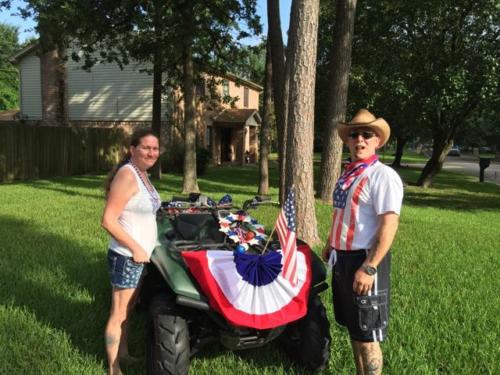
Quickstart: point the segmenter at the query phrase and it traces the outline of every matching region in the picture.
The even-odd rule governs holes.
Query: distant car
[[[448,153],[448,156],[460,156],[461,154],[460,150],[458,146],[453,146]]]
[[[485,146],[481,147],[479,147],[479,152],[482,153],[493,153],[492,148]]]

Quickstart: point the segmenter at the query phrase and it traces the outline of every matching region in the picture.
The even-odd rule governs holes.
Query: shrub
[[[172,147],[166,152],[161,156],[162,172],[179,173],[183,173],[184,159],[184,145],[177,145]],[[198,147],[196,153],[197,176],[201,176],[205,173],[211,157],[210,151],[204,148]]]
[[[197,164],[197,176],[202,176],[206,171],[208,165],[211,158],[211,154],[209,150],[199,147],[201,148],[197,148],[196,154]]]

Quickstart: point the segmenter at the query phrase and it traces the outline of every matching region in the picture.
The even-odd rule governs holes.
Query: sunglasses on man
[[[353,139],[357,139],[360,135],[365,139],[369,139],[375,136],[376,135],[374,132],[370,131],[353,131],[349,133],[349,138]]]

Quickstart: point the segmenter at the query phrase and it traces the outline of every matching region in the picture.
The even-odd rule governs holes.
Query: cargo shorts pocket
[[[387,304],[388,300],[386,292],[381,292],[380,294],[371,296],[363,295],[355,296],[355,301],[358,308],[359,318],[359,326],[362,331],[368,331],[387,328],[388,323],[388,308]]]

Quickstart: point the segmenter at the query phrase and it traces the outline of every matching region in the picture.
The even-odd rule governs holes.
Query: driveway
[[[448,156],[443,165],[443,170],[477,177],[478,182],[479,180],[479,170],[480,172],[479,163],[477,158],[464,156],[465,157],[452,157]],[[484,172],[484,178],[486,182],[493,182],[500,186],[500,162],[491,161],[490,165]],[[417,166],[423,168],[425,164],[411,164]]]
[[[447,171],[462,173],[468,175],[476,176],[479,181],[479,170],[480,172],[479,163],[477,160],[463,159],[460,157],[447,157],[443,165],[443,169]],[[484,175],[485,181],[492,182],[500,185],[500,162],[491,161],[490,166],[484,170]]]

